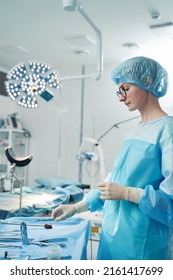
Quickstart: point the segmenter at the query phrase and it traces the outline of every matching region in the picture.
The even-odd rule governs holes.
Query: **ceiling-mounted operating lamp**
[[[48,101],[52,99],[55,95],[59,93],[62,87],[61,81],[66,80],[91,78],[95,80],[100,79],[103,71],[102,39],[101,32],[97,26],[90,18],[83,9],[81,3],[76,0],[64,0],[63,3],[64,10],[69,11],[73,11],[78,10],[80,13],[92,27],[96,33],[97,41],[97,71],[94,73],[85,74],[77,76],[72,76],[60,77],[57,71],[53,70],[51,66],[41,62],[34,61],[30,61],[26,63],[21,63],[12,68],[7,75],[7,80],[5,83],[5,87],[7,92],[9,96],[13,101],[17,101],[17,104],[25,108],[37,108],[38,104],[37,97],[39,96]]]
[[[25,108],[38,108],[38,104],[37,99],[38,96],[42,97],[43,99],[47,101],[51,100],[54,96],[56,94],[61,90],[61,84],[59,80],[59,76],[57,71],[52,70],[51,66],[43,63],[30,61],[27,63],[22,63],[14,67],[7,75],[7,80],[5,83],[5,87],[7,92],[9,96],[13,101],[17,100],[17,104]]]
[[[84,10],[82,6],[81,1],[75,0],[63,0],[63,4],[64,10],[71,12],[77,10],[91,26],[94,30],[96,35],[97,51],[97,70],[95,73],[91,73],[84,75],[64,77],[60,78],[60,80],[79,79],[90,78],[96,80],[100,79],[103,71],[103,58],[102,41],[102,37],[101,32],[97,25],[91,19]]]

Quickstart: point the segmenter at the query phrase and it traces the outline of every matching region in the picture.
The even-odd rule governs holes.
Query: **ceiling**
[[[63,9],[63,0],[0,0],[0,67],[6,71],[10,69],[21,62],[25,62],[29,60],[34,60],[47,63],[51,65],[58,70],[62,67],[94,64],[97,60],[96,35],[93,29],[78,11],[72,12],[68,12]],[[167,28],[161,28],[163,35],[157,35],[151,30],[150,25],[158,25],[173,21],[173,0],[110,0],[81,0],[82,6],[87,14],[95,23],[101,31],[103,42],[103,59],[104,63],[110,62],[114,63],[119,62],[133,55],[146,55],[156,57],[165,63],[170,62],[173,48],[173,29],[172,25],[168,31]],[[74,45],[70,43],[68,39],[77,36],[86,36],[92,40],[94,44],[84,46]],[[135,43],[139,45],[139,48],[131,48],[122,46],[126,43]],[[160,19],[154,19],[151,15],[154,12],[160,12]],[[89,55],[77,55],[75,51],[88,51]]]

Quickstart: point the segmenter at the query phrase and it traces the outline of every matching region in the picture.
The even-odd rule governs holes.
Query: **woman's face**
[[[119,101],[124,103],[127,107],[129,111],[140,110],[144,109],[148,99],[148,95],[149,93],[145,90],[140,89],[140,88],[133,84],[120,83],[119,86],[119,90],[117,93],[119,97]]]

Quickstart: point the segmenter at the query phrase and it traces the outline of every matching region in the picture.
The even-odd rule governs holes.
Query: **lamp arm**
[[[97,74],[95,78],[95,80],[96,80],[100,79],[103,71],[103,56],[102,39],[102,35],[100,30],[97,25],[96,25],[94,21],[91,20],[91,19],[86,13],[82,7],[81,5],[80,8],[78,10],[80,13],[92,27],[94,29],[97,41]],[[93,74],[92,75],[93,77]]]
[[[104,132],[106,133],[104,133],[99,137],[97,141],[98,143],[98,144],[96,144],[97,146],[99,143],[99,141],[106,135],[107,135],[115,126],[118,130],[119,128],[117,124],[114,124],[114,125],[109,128],[109,129]]]
[[[106,132],[101,135],[98,139],[97,141],[98,143],[94,144],[96,145],[99,145],[99,143],[100,140],[106,135],[115,127],[118,129],[120,124],[122,124],[130,121],[136,119],[140,117],[141,116],[135,116],[137,117],[130,118],[128,119],[117,123],[112,126],[107,130],[106,131]]]
[[[90,25],[94,30],[95,31],[97,47],[97,70],[95,73],[91,73],[77,76],[71,76],[59,77],[60,82],[61,81],[65,80],[82,79],[91,78],[95,80],[99,80],[100,79],[103,72],[103,56],[102,39],[102,35],[100,30],[93,20],[90,18],[84,10],[80,2],[76,6],[75,10],[77,10]]]

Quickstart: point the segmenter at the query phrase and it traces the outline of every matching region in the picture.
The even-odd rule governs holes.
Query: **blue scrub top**
[[[139,123],[135,130],[131,132],[127,135],[117,158],[112,172],[109,181],[118,183],[123,186],[135,187],[144,189],[144,192],[138,204],[123,200],[119,201],[111,200],[104,201],[100,199],[100,193],[98,189],[94,189],[85,196],[88,207],[91,211],[103,210],[103,214],[102,229],[98,253],[98,259],[135,260],[159,260],[172,259],[173,245],[172,237],[173,227],[173,117],[165,116],[150,122],[144,123]]]

